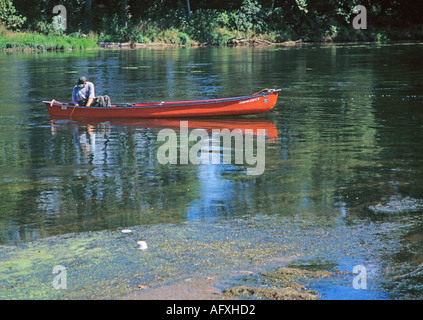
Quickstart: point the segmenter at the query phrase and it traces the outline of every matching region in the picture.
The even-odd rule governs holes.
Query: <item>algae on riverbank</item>
[[[272,282],[281,288],[282,282],[270,278],[278,273],[299,280],[290,282],[291,290],[280,292],[263,292],[255,290],[255,294],[259,294],[269,297],[314,298],[307,295],[295,296],[293,290],[300,290],[303,294],[303,279],[310,291],[315,289],[306,278],[324,276],[325,286],[334,287],[340,286],[350,291],[352,276],[347,276],[343,279],[331,276],[334,268],[340,271],[352,271],[345,268],[345,261],[353,258],[354,264],[363,263],[364,259],[377,264],[382,252],[395,255],[395,238],[390,234],[389,249],[384,241],[378,240],[380,235],[390,231],[389,226],[360,224],[346,225],[341,221],[329,221],[324,217],[312,217],[292,218],[275,215],[213,221],[188,221],[177,224],[162,224],[147,226],[131,227],[132,232],[128,234],[115,230],[62,235],[13,246],[0,246],[0,299],[118,299],[137,292],[146,287],[154,289],[167,284],[182,281],[188,277],[206,276],[217,274],[222,280],[220,285],[229,288],[242,285],[266,287]],[[290,257],[300,258],[304,261],[314,259],[324,259],[333,263],[329,272],[297,272],[292,275],[293,268],[283,269],[280,263]],[[63,265],[67,271],[67,289],[54,290],[53,279],[58,275],[53,273],[53,267]],[[233,274],[240,270],[249,270],[262,279],[238,278]],[[373,279],[373,286],[365,293],[371,296],[373,290],[379,292],[383,286],[383,278]],[[136,241],[141,238],[148,242],[148,249],[144,251],[136,250]],[[326,290],[319,288],[319,292],[323,298]],[[362,239],[367,239],[368,245],[362,246]],[[271,272],[274,267],[279,267],[276,274]],[[390,264],[386,257],[384,264]],[[263,279],[264,275],[269,276],[268,280]]]

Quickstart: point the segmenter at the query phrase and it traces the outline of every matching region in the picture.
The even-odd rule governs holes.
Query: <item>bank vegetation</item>
[[[381,42],[423,39],[423,26],[421,22],[423,7],[417,6],[410,0],[399,1],[393,0],[324,0],[320,1],[302,0],[198,0],[148,0],[63,0],[59,2],[64,10],[57,7],[57,1],[49,0],[0,0],[0,50],[52,50],[83,49],[96,47],[98,43],[125,43],[131,46],[138,45],[166,44],[179,45],[226,45],[319,42],[376,41]],[[364,11],[353,12],[356,5],[363,5]],[[358,19],[359,25],[366,28],[354,28],[353,19]]]

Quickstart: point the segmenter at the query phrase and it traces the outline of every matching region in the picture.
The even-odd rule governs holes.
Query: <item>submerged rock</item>
[[[223,291],[224,294],[234,296],[254,297],[267,299],[280,300],[316,300],[320,299],[319,293],[314,290],[308,290],[302,285],[295,281],[307,280],[311,278],[322,278],[331,277],[345,272],[313,271],[296,268],[284,267],[280,267],[273,271],[260,273],[265,277],[265,282],[272,281],[274,286],[270,287],[255,287],[242,285],[229,288]]]
[[[423,200],[410,198],[408,197],[403,199],[390,201],[384,204],[379,203],[373,206],[369,206],[369,210],[370,210],[376,213],[400,213],[413,212],[423,210]]]
[[[263,275],[274,278],[278,278],[282,280],[291,280],[298,279],[306,277],[330,277],[335,275],[335,273],[333,272],[319,270],[317,271],[312,271],[303,269],[295,268],[283,267],[279,267],[273,272],[263,273]]]
[[[265,287],[259,288],[242,285],[241,286],[237,286],[226,289],[223,292],[224,294],[234,296],[243,296],[248,297],[252,296],[254,297],[267,299],[278,300],[316,300],[320,299],[316,291],[311,290],[309,291],[301,291],[290,287],[282,288],[269,288]]]
[[[332,272],[317,270],[319,271],[312,271],[303,269],[287,267],[280,267],[275,270],[270,272],[265,272],[261,274],[265,277],[266,281],[272,281],[277,283],[281,286],[288,287],[296,289],[304,289],[306,288],[295,281],[307,280],[311,278],[322,278],[331,277],[336,275],[336,273]]]

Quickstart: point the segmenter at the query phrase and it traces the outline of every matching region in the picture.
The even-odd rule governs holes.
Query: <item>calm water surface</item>
[[[0,244],[13,245],[60,234],[198,220],[229,219],[246,216],[326,217],[334,223],[357,223],[361,226],[390,222],[394,231],[407,226],[399,241],[400,245],[388,259],[416,267],[423,262],[423,221],[419,214],[383,217],[372,215],[366,208],[379,202],[406,197],[423,198],[423,44],[405,44],[389,45],[363,44],[320,46],[247,48],[176,48],[121,51],[99,51],[0,55]],[[73,83],[82,74],[95,83],[97,94],[108,94],[114,102],[160,101],[226,97],[249,94],[265,88],[279,88],[283,90],[274,109],[266,115],[212,120],[217,127],[241,127],[246,121],[276,128],[278,136],[266,141],[265,172],[258,176],[246,176],[245,165],[162,165],[157,161],[158,131],[172,124],[147,121],[133,122],[51,120],[41,100],[70,101]],[[421,284],[397,291],[397,296],[410,293],[421,296]],[[208,128],[211,123],[193,122],[195,128]],[[340,291],[327,293],[328,297],[339,295]],[[390,239],[380,238],[388,247]]]

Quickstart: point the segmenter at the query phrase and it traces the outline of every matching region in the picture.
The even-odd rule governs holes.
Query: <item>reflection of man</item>
[[[72,94],[72,100],[74,105],[77,106],[85,106],[89,107],[93,103],[95,96],[95,88],[93,83],[86,80],[86,77],[82,76],[81,76],[78,81],[76,86],[74,88]]]

